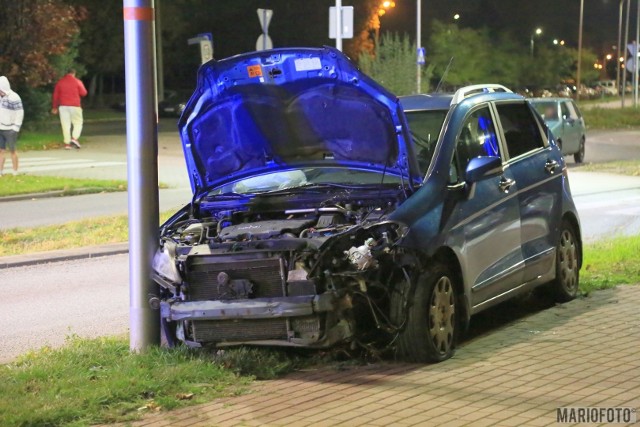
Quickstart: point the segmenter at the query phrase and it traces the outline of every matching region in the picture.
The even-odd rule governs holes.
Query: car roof
[[[453,94],[419,94],[415,95],[399,96],[401,106],[403,107],[404,111],[421,110],[448,110],[450,107]]]
[[[439,93],[410,95],[399,97],[400,103],[405,112],[410,111],[426,111],[449,110],[453,105],[458,104],[468,98],[482,95],[486,101],[486,96],[496,96],[500,98],[509,98],[513,97],[522,98],[518,95],[515,95],[512,91],[502,85],[492,84],[480,84],[462,87],[454,93],[443,94]]]
[[[568,101],[572,101],[573,103],[573,99],[565,97],[539,97],[537,98],[527,98],[529,101],[534,103],[539,102],[549,102]]]

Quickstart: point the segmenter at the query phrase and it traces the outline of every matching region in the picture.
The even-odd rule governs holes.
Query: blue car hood
[[[218,61],[211,60],[199,68],[197,86],[178,123],[192,189],[195,194],[228,182],[258,174],[307,166],[341,166],[373,170],[403,176],[411,186],[421,181],[406,121],[397,97],[358,70],[348,58],[335,48],[285,48],[244,54]]]

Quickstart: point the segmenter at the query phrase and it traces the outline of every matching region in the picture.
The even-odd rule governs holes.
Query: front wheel
[[[430,271],[420,276],[413,297],[408,306],[407,321],[406,326],[398,338],[397,351],[399,358],[405,361],[422,363],[431,362],[440,362],[450,358],[454,353],[455,345],[458,331],[457,294],[454,277],[446,266],[441,264],[436,264]]]
[[[585,139],[583,136],[580,141],[578,152],[574,153],[574,161],[577,163],[583,163],[585,154]]]
[[[557,302],[566,302],[574,299],[577,295],[579,287],[579,265],[580,247],[573,227],[567,221],[563,221],[560,235],[556,250],[556,277],[552,283],[552,291]]]

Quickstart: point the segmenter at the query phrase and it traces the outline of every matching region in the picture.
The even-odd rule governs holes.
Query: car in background
[[[586,127],[585,122],[581,113],[575,102],[569,98],[532,98],[528,100],[538,112],[555,137],[556,142],[561,149],[564,155],[573,155],[575,163],[581,163],[584,161],[586,136]]]
[[[339,50],[328,48],[285,48],[253,52],[203,64],[199,69],[198,84],[178,123],[192,190],[192,200],[162,225],[151,271],[160,293],[150,296],[150,306],[160,308],[161,340],[169,345],[208,346],[260,345],[317,348],[358,348],[414,362],[438,362],[452,357],[457,340],[473,314],[536,288],[543,288],[558,301],[567,301],[577,296],[582,255],[579,218],[571,196],[565,161],[542,120],[525,99],[498,85],[470,86],[448,95],[418,95],[399,99],[362,72]]]
[[[595,89],[598,94],[609,95],[618,95],[619,90],[616,84],[616,80],[606,80],[602,81],[597,81],[595,84]]]
[[[192,91],[188,90],[165,90],[165,95],[163,100],[158,103],[158,115],[161,117],[179,117],[184,109],[188,100],[191,95]],[[126,110],[126,101],[123,99],[111,105],[114,110],[125,112]]]
[[[162,117],[180,117],[192,92],[187,90],[169,90],[165,92],[165,96],[163,100],[158,103],[158,114]]]

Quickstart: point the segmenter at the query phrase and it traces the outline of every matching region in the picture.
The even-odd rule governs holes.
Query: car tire
[[[566,221],[563,221],[561,231],[556,249],[556,277],[551,285],[553,295],[556,302],[566,302],[573,299],[577,296],[579,288],[579,271],[580,245],[576,237],[576,234],[572,225]]]
[[[406,316],[406,323],[397,340],[396,351],[397,357],[406,362],[426,363],[431,362],[440,362],[450,358],[454,353],[459,326],[458,317],[458,303],[455,279],[447,267],[441,264],[435,264],[430,271],[421,275],[416,285],[412,300],[408,304]]]
[[[580,141],[578,152],[574,153],[574,159],[575,163],[583,163],[585,154],[585,139],[583,136]]]

